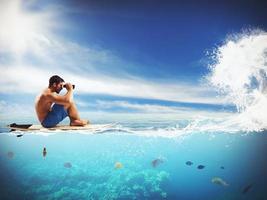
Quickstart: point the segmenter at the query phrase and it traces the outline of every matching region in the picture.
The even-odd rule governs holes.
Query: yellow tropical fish
[[[114,166],[115,169],[119,169],[123,167],[122,163],[118,162],[116,162]]]

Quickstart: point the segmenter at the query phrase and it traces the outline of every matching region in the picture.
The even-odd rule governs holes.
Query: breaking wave
[[[230,124],[235,124],[238,129],[245,131],[260,131],[267,128],[267,32],[260,30],[247,30],[249,31],[244,31],[240,34],[231,35],[225,40],[224,44],[214,49],[210,56],[212,60],[209,66],[210,72],[206,77],[210,85],[216,88],[220,95],[223,96],[228,104],[233,104],[237,107],[238,114],[231,118],[228,122]]]

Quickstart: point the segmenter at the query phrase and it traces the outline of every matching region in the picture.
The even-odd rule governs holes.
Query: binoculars
[[[75,85],[72,85],[73,90],[75,87]],[[64,88],[66,88],[66,85],[63,85]]]

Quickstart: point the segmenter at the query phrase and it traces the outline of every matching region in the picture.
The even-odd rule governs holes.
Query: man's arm
[[[67,92],[66,94],[62,96],[54,93],[47,94],[47,98],[51,101],[57,103],[57,104],[66,105],[70,104],[73,100],[73,89],[71,84],[67,83],[66,86]]]

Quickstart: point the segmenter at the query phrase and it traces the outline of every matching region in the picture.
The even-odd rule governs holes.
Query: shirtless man
[[[39,120],[43,127],[49,128],[55,126],[65,118],[68,116],[70,119],[70,126],[83,126],[89,123],[89,121],[80,119],[76,106],[73,100],[73,86],[69,83],[65,83],[61,77],[54,75],[49,80],[49,86],[41,94],[37,96],[35,106],[36,112]],[[64,88],[62,87],[66,87],[67,93],[62,96],[58,93]]]

